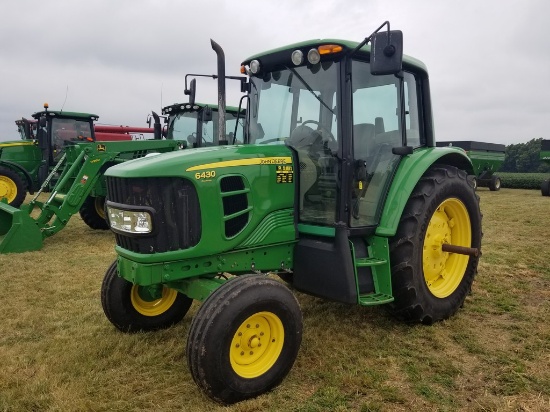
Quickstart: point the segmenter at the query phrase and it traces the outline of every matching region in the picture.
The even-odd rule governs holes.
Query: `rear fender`
[[[454,166],[471,174],[475,173],[471,162],[464,151],[450,147],[443,147],[441,148],[428,148],[416,150],[412,155],[403,157],[397,170],[388,193],[384,207],[380,223],[376,231],[376,235],[389,237],[394,236],[396,232],[405,206],[413,190],[421,178],[430,167],[435,164],[445,164]]]

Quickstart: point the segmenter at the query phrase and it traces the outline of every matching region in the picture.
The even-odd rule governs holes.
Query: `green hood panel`
[[[291,150],[283,145],[237,145],[235,146],[217,146],[204,148],[190,149],[146,157],[126,162],[108,169],[106,176],[127,178],[187,176],[194,179],[195,174],[205,171],[220,170],[230,173],[240,173],[246,166],[261,165],[291,164]]]

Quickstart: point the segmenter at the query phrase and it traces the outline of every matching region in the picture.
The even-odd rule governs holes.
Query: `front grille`
[[[152,208],[155,212],[153,218],[153,233],[149,235],[131,235],[115,233],[116,242],[120,247],[137,253],[150,254],[183,249],[187,249],[198,244],[201,236],[201,215],[198,197],[195,187],[188,180],[180,178],[125,178],[107,177],[107,200],[129,206],[146,206]]]

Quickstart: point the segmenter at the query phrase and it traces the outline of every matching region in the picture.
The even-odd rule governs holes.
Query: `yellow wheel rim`
[[[177,291],[163,286],[162,295],[159,299],[151,299],[144,296],[146,294],[140,292],[141,287],[137,285],[133,285],[131,292],[131,302],[136,311],[143,315],[152,317],[161,315],[171,308],[177,297]]]
[[[275,363],[279,357],[283,348],[284,338],[284,327],[279,317],[271,312],[260,312],[251,316],[240,325],[233,337],[230,350],[230,359],[231,365],[235,373],[244,378],[256,378],[267,372]]]
[[[446,252],[442,252],[442,245],[445,243],[457,246],[471,247],[472,232],[469,214],[464,204],[458,198],[449,198],[440,204],[430,220],[425,236],[423,248],[423,269],[425,282],[433,295],[439,298],[444,298],[452,294],[460,284],[467,268],[469,256]]]
[[[105,199],[104,197],[95,197],[94,204],[94,205],[97,215],[103,219],[106,219],[105,211],[104,207]]]
[[[13,202],[17,195],[17,186],[15,182],[7,176],[0,176],[0,199],[7,198],[8,202],[9,203]]]

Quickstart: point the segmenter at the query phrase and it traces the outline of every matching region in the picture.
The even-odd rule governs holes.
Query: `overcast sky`
[[[226,52],[226,75],[239,75],[240,62],[251,55],[287,44],[314,38],[335,38],[360,41],[387,19],[393,29],[403,30],[404,53],[422,60],[429,70],[437,140],[472,140],[508,144],[525,142],[538,137],[550,139],[548,120],[550,109],[550,27],[547,22],[550,11],[550,1],[546,0],[284,0],[268,1],[102,0],[87,1],[69,0],[3,0],[0,16],[0,140],[17,139],[15,120],[41,110],[44,102],[48,102],[51,109],[94,113],[100,116],[99,123],[144,126],[147,114],[154,110],[160,113],[161,106],[184,101],[184,74],[189,73],[216,73],[216,56],[209,43],[212,37]],[[216,81],[205,79],[197,82],[197,101],[217,103]],[[238,82],[228,82],[228,105],[238,105]]]

